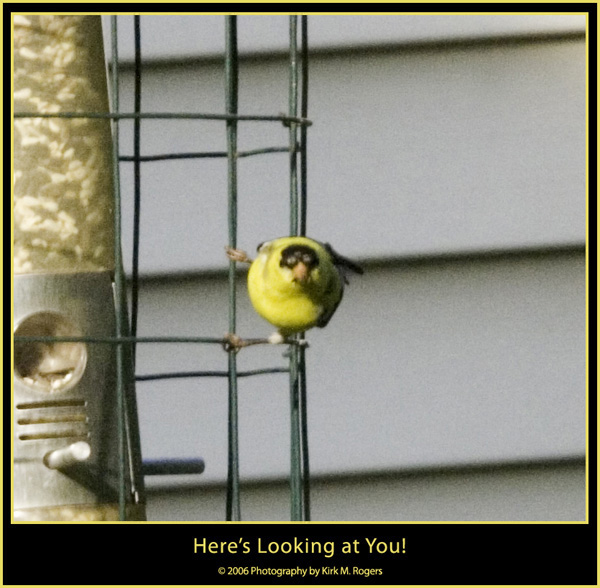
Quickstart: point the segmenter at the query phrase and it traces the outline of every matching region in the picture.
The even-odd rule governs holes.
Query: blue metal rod
[[[146,476],[157,475],[175,475],[198,474],[203,473],[205,469],[205,463],[203,459],[200,458],[196,459],[175,459],[153,460],[145,460],[142,464],[142,474]]]

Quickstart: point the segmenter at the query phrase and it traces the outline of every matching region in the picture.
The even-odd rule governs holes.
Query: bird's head
[[[310,282],[312,277],[312,272],[319,264],[319,258],[316,251],[309,246],[301,244],[292,244],[281,251],[280,267],[290,269],[292,273],[292,280],[300,284],[304,284]]]

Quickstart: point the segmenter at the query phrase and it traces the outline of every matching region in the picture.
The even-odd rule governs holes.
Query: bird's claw
[[[228,333],[223,336],[222,343],[223,349],[228,352],[233,351],[237,353],[239,350],[245,347],[261,344],[266,344],[277,345],[282,344],[293,345],[305,349],[309,347],[308,341],[304,339],[295,339],[284,337],[280,333],[276,333],[265,339],[243,339],[235,333]]]
[[[240,249],[237,249],[226,246],[225,251],[228,258],[233,261],[243,263],[252,263],[252,260],[248,256],[246,252]]]
[[[308,341],[304,339],[286,339],[282,342],[290,346],[283,354],[283,357],[290,358],[292,355],[292,350],[291,346],[296,346],[301,349],[308,349],[309,345]]]
[[[237,335],[233,333],[227,333],[223,338],[222,345],[224,350],[227,352],[233,351],[237,353],[240,349],[246,345],[243,339]]]
[[[276,332],[269,336],[267,340],[269,344],[280,344],[295,345],[302,348],[308,348],[309,344],[307,340],[303,339],[297,339],[286,337],[278,332]]]

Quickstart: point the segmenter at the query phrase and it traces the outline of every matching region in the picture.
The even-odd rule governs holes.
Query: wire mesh
[[[134,208],[133,215],[133,241],[131,287],[131,333],[134,338],[137,334],[138,311],[139,297],[139,260],[140,238],[141,192],[141,166],[140,155],[141,133],[141,118],[135,118],[133,122],[134,127],[133,140],[133,164],[134,168],[133,183]],[[139,114],[141,110],[141,37],[140,16],[134,15],[133,19],[134,25],[134,113]],[[132,351],[134,366],[136,358],[134,342]]]
[[[14,336],[15,342],[80,342],[90,344],[109,344],[115,347],[117,374],[119,468],[119,519],[126,520],[126,460],[125,355],[130,356],[135,366],[135,345],[151,343],[194,344],[225,344],[222,337],[137,336],[139,308],[139,268],[140,224],[142,207],[141,186],[141,163],[172,159],[227,158],[228,243],[234,249],[237,244],[237,160],[242,157],[285,152],[289,152],[290,196],[290,235],[306,235],[307,173],[306,154],[308,118],[308,21],[306,15],[301,17],[301,42],[298,46],[298,16],[289,16],[289,109],[286,115],[251,115],[238,113],[239,69],[237,43],[237,16],[225,16],[226,43],[225,52],[225,71],[226,93],[225,113],[209,113],[141,112],[142,65],[140,16],[134,16],[134,113],[120,112],[119,89],[118,18],[113,15],[110,20],[111,29],[110,68],[111,87],[110,96],[111,112],[68,112],[48,113],[26,112],[14,113],[14,118],[107,118],[112,121],[115,243],[115,300],[116,332],[114,337],[82,336]],[[235,350],[228,350],[228,370],[177,372],[135,375],[137,382],[165,379],[219,377],[228,378],[228,466],[226,508],[225,518],[232,521],[241,520],[238,428],[238,378],[281,373],[289,373],[291,430],[290,481],[292,520],[310,520],[310,490],[308,446],[305,349],[298,345],[289,345],[289,367],[238,371]],[[227,151],[172,153],[144,156],[140,154],[141,136],[141,121],[147,119],[183,120],[220,120],[226,123]],[[130,161],[134,166],[134,208],[130,323],[128,319],[126,279],[124,274],[121,237],[123,229],[122,224],[119,164]],[[237,123],[253,121],[281,123],[289,127],[289,145],[237,151]],[[192,473],[200,471],[199,460],[175,460],[176,463],[144,463],[144,469],[154,475],[164,475],[168,473]],[[229,289],[229,332],[236,333],[236,263],[230,260],[228,273]],[[120,155],[119,121],[134,119],[133,155]]]
[[[228,460],[226,516],[227,520],[241,520],[239,488],[239,454],[238,431],[238,395],[236,350],[232,349],[228,353]],[[232,115],[237,115],[238,107],[238,87],[239,81],[237,39],[237,16],[226,16],[226,45],[225,66],[226,88],[226,113]],[[229,246],[233,248],[237,247],[237,162],[236,158],[237,144],[237,119],[229,119],[227,123],[228,201],[228,218]],[[236,333],[236,262],[230,259],[228,276],[229,286],[229,333]]]
[[[120,178],[118,157],[119,149],[119,121],[114,118],[112,133],[113,142],[112,159],[113,168],[115,235],[115,300],[116,334],[117,339],[123,337],[124,328],[123,321],[124,314],[122,306],[125,296],[124,278],[121,241],[121,215]],[[117,342],[116,346],[117,382],[118,421],[119,481],[119,518],[122,522],[126,518],[125,457],[125,438],[124,375],[125,366],[123,342]],[[112,64],[111,105],[113,112],[119,112],[118,59],[117,16],[111,16],[111,46]]]

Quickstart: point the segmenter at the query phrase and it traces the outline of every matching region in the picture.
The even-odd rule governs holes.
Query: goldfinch
[[[360,274],[364,272],[357,264],[335,252],[331,246],[306,237],[284,237],[259,244],[258,255],[253,262],[244,251],[226,248],[228,257],[236,261],[251,263],[247,278],[250,301],[257,313],[277,328],[277,332],[267,339],[256,339],[242,340],[234,335],[229,337],[228,342],[236,348],[257,343],[288,343],[292,335],[305,331],[316,326],[322,328],[328,324],[342,299],[347,270]]]

